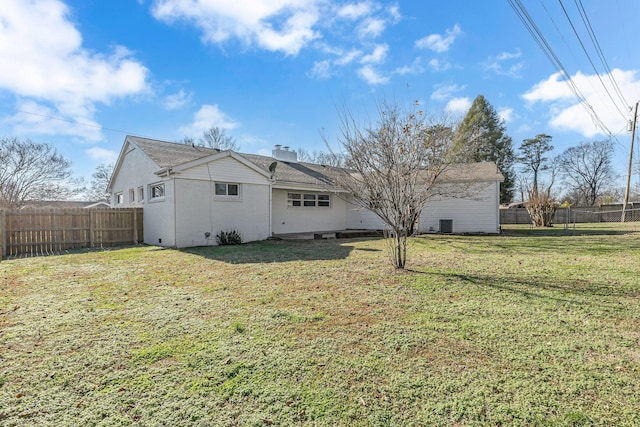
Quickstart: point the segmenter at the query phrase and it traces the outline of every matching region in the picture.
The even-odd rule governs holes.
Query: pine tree
[[[515,182],[515,172],[513,167],[515,160],[511,137],[507,135],[504,122],[493,107],[482,95],[478,95],[475,99],[467,114],[459,126],[455,135],[452,149],[454,161],[460,163],[468,163],[486,161],[491,161],[495,162],[505,179],[500,188],[500,203],[508,203],[512,200]]]

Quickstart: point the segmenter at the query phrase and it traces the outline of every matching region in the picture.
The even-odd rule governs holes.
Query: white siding
[[[465,198],[445,197],[434,197],[428,203],[420,218],[419,231],[424,232],[440,232],[440,219],[448,219],[453,220],[453,233],[499,233],[499,186],[498,182],[482,184],[474,184],[472,189],[474,194]]]
[[[445,197],[434,197],[428,203],[420,218],[419,232],[440,232],[440,219],[445,219],[453,220],[453,233],[499,233],[499,182],[490,183],[474,184],[468,187],[472,193],[463,198]],[[385,225],[379,217],[368,209],[362,209],[348,204],[347,213],[347,229],[367,229],[371,230],[384,229]]]
[[[184,170],[179,174],[179,178],[183,179],[202,180],[210,180],[237,183],[260,184],[268,183],[268,179],[263,175],[245,165],[231,157],[225,157],[209,163],[197,166]]]
[[[129,146],[129,150],[124,152],[120,166],[112,184],[112,207],[143,207],[144,225],[144,243],[149,244],[167,246],[175,246],[175,226],[173,204],[173,186],[170,180],[166,181],[155,174],[158,169],[157,165],[139,149]],[[165,182],[165,196],[164,201],[158,201],[150,202],[149,183]],[[116,205],[113,196],[118,193],[124,193],[124,204]],[[138,190],[140,186],[144,187],[144,201],[140,202],[138,198]],[[134,189],[136,199],[134,203],[129,203],[129,189]]]
[[[326,192],[317,192],[297,190],[289,190],[273,189],[272,209],[273,213],[272,232],[277,234],[333,231],[346,229],[346,203],[334,194],[330,194],[330,203],[330,207],[288,207],[288,192],[302,193],[329,194]]]
[[[176,227],[174,204],[174,181],[171,179],[164,179],[155,176],[155,180],[149,183],[164,182],[165,186],[165,196],[164,200],[149,200],[150,196],[145,195],[145,201],[143,209],[144,225],[144,240],[145,244],[167,246],[172,247],[176,245],[175,227]],[[149,187],[145,185],[145,193],[149,192]]]
[[[347,218],[346,229],[383,230],[385,226],[384,222],[374,213],[370,210],[358,207],[352,204],[347,204]]]
[[[206,181],[185,180],[178,177],[175,181],[176,189],[176,234],[177,238],[176,247],[204,246],[216,244],[215,236],[221,231],[236,230],[240,232],[244,242],[263,240],[269,237],[269,185],[241,184],[240,190],[241,196],[238,200],[226,199],[215,196],[212,182]],[[204,236],[206,232],[210,233],[209,237]]]
[[[231,157],[225,157],[206,164],[187,169],[175,176],[176,194],[176,247],[216,245],[216,235],[221,231],[236,230],[240,232],[244,242],[263,240],[270,236],[269,224],[270,218],[269,211],[270,181],[264,176]],[[239,184],[239,198],[215,196],[214,182]],[[210,233],[208,238],[204,233]]]

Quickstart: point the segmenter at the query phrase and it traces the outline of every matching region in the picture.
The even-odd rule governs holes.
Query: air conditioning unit
[[[439,220],[440,228],[440,233],[444,233],[449,234],[453,233],[453,220],[451,219],[441,219]]]

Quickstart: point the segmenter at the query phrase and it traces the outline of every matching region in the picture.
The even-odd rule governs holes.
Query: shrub
[[[218,245],[234,245],[242,243],[242,237],[239,231],[232,229],[233,230],[221,231],[216,235],[216,241]]]

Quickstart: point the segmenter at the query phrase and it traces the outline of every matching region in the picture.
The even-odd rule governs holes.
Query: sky
[[[415,103],[431,115],[462,119],[476,95],[483,95],[502,117],[516,149],[524,139],[543,133],[553,136],[554,155],[578,143],[615,137],[615,167],[618,174],[625,175],[630,141],[627,125],[632,115],[630,109],[640,98],[640,43],[634,42],[634,22],[640,14],[640,2],[633,0],[521,1],[564,71],[553,65],[518,17],[509,0],[390,1],[259,0],[0,0],[0,137],[15,137],[50,143],[72,162],[75,175],[88,178],[99,164],[115,162],[127,134],[175,142],[187,136],[198,138],[206,128],[218,126],[236,139],[241,152],[269,155],[275,143],[309,151],[326,150],[325,140],[336,150],[341,110],[346,107],[363,123],[376,115],[378,105],[384,101],[407,107]],[[580,101],[568,83],[573,82],[584,102]]]

